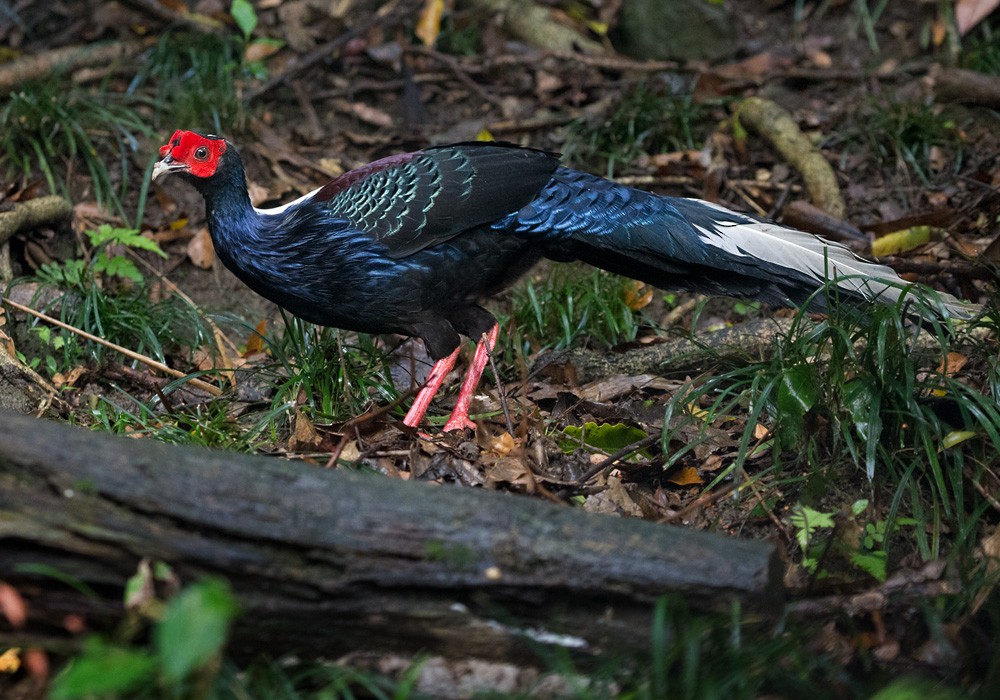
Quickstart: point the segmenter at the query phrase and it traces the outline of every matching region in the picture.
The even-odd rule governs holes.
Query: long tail
[[[640,279],[658,287],[751,298],[782,306],[825,305],[825,295],[814,293],[828,280],[834,280],[839,293],[859,301],[895,303],[915,286],[900,278],[891,268],[863,260],[846,247],[788,227],[735,212],[701,200],[660,196],[625,187],[604,179],[561,167],[538,197],[516,215],[514,231],[544,245],[547,256],[558,260],[579,259],[610,271]],[[978,307],[943,293],[936,293],[934,306],[941,315],[963,318],[974,316]]]

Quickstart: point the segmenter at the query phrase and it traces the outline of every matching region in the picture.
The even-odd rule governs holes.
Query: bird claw
[[[477,427],[476,423],[469,419],[468,415],[466,414],[459,415],[458,413],[453,413],[443,428],[443,432],[448,432],[458,430],[470,429],[474,431]]]

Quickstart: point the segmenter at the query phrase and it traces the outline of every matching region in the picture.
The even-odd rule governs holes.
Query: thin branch
[[[84,331],[45,314],[4,297],[0,301],[10,307],[29,314],[49,323],[113,350],[125,356],[176,378],[183,379],[187,378],[187,382],[193,387],[203,390],[213,396],[221,396],[222,390],[218,387],[195,378],[188,378],[188,375],[172,368],[152,358],[148,357]]]

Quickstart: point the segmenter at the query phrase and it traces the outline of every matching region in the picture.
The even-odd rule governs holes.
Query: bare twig
[[[56,195],[50,195],[16,203],[10,211],[0,212],[0,245],[19,232],[54,223],[68,218],[72,213],[72,204],[63,197]]]
[[[402,0],[392,0],[380,8],[378,12],[368,18],[352,29],[288,63],[284,69],[259,85],[249,90],[244,93],[244,101],[248,103],[257,99],[268,93],[280,85],[288,82],[294,77],[331,56],[345,46],[351,40],[364,34],[381,22],[388,16],[394,13],[400,4]]]
[[[122,346],[118,345],[63,322],[36,310],[13,301],[5,297],[1,301],[10,307],[29,314],[49,323],[120,353],[132,359],[176,378],[183,379],[187,378],[187,382],[193,387],[203,390],[213,396],[221,396],[222,390],[218,387],[195,378],[190,378],[184,373],[174,369],[149,357],[142,355]]]
[[[406,48],[407,52],[431,58],[448,68],[460,82],[483,100],[502,110],[504,105],[502,100],[488,91],[472,79],[458,61],[452,57],[429,48],[420,46],[411,46]]]
[[[44,76],[61,69],[71,70],[77,68],[111,64],[116,61],[138,53],[140,46],[121,42],[112,42],[96,45],[72,46],[51,50],[41,54],[22,58],[0,66],[0,92],[7,93],[26,81]]]
[[[658,434],[653,434],[633,443],[627,445],[592,467],[578,481],[579,484],[584,484],[598,474],[610,468],[618,461],[638,451],[655,444],[660,440],[662,436]]]

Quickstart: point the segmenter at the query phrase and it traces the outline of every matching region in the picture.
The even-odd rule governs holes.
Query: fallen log
[[[542,647],[561,646],[583,656],[614,650],[647,648],[652,606],[664,593],[679,592],[693,609],[725,609],[735,601],[764,614],[780,603],[782,570],[773,545],[635,520],[599,516],[514,495],[399,481],[365,473],[326,470],[287,461],[119,438],[9,413],[0,413],[0,579],[16,587],[29,605],[28,626],[16,636],[0,627],[0,644],[60,642],[58,631],[66,614],[83,615],[91,628],[107,627],[122,618],[122,588],[143,557],[168,562],[185,583],[211,574],[228,578],[244,609],[229,649],[237,656],[293,651],[331,657],[358,650],[432,653],[449,657],[528,660]],[[59,571],[62,578],[37,573]]]

